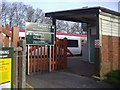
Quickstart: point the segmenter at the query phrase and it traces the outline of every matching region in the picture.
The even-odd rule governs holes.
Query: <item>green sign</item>
[[[54,34],[40,33],[33,33],[27,32],[26,37],[26,42],[27,44],[36,45],[50,45],[54,44]]]
[[[51,26],[47,24],[43,24],[33,23],[27,22],[26,25],[26,44],[33,45],[53,45],[54,44],[55,36],[55,30],[54,26]]]
[[[43,24],[30,22],[26,22],[26,30],[29,31],[33,31],[46,32],[51,32],[51,26],[48,24]]]
[[[4,88],[12,88],[13,84],[12,80],[13,70],[12,72],[13,68],[13,53],[14,55],[13,48],[11,47],[0,47],[0,90]]]

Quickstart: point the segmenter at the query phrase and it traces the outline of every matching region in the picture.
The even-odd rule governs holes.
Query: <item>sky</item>
[[[48,12],[60,11],[74,9],[80,9],[80,8],[88,6],[89,7],[93,7],[100,6],[116,11],[118,11],[118,3],[120,0],[5,0],[3,1],[12,2],[22,2],[27,5],[33,6],[33,8],[39,8],[43,10],[43,12],[47,13]]]

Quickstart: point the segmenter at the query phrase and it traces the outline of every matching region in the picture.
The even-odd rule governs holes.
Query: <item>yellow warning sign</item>
[[[11,70],[12,66],[11,68],[12,64],[11,66],[12,58],[2,58],[4,59],[0,59],[0,84],[7,82],[11,82]]]

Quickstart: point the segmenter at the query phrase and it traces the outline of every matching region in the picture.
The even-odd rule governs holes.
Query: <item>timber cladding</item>
[[[120,37],[111,36],[103,35],[102,36],[102,47],[101,51],[102,49],[101,53],[102,51],[101,58],[101,73],[100,71],[101,76],[104,76],[105,75],[112,70],[120,70]]]

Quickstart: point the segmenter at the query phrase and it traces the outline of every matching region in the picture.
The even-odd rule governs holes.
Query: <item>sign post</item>
[[[54,45],[55,35],[55,27],[48,24],[43,24],[28,22],[26,22],[26,43],[28,46],[28,76],[29,74],[29,67],[30,69],[29,65],[30,67],[29,62],[29,45],[37,45],[38,46],[43,45],[41,46],[49,45],[50,46],[50,50],[49,54],[50,52],[49,65],[49,70],[51,73],[51,45]]]
[[[13,88],[13,53],[14,55],[13,47],[0,47],[0,90],[3,88]]]
[[[29,52],[30,46],[28,44],[28,58],[27,56],[28,60],[28,76],[30,73],[30,61],[29,56],[30,56]]]
[[[50,56],[49,61],[50,62],[49,65],[49,70],[51,73],[51,44],[50,46],[50,54],[49,52]]]

